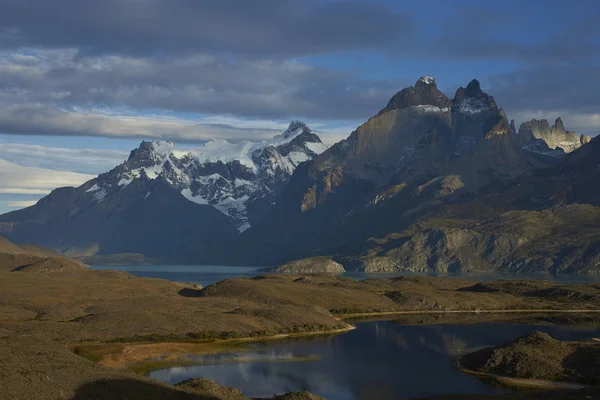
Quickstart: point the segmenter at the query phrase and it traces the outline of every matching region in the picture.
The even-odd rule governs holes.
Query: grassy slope
[[[466,356],[461,359],[463,366],[471,370],[509,377],[554,381],[564,381],[596,385],[600,382],[599,374],[600,370],[600,342],[566,342],[555,339],[545,333],[535,332],[500,346],[481,350]]]

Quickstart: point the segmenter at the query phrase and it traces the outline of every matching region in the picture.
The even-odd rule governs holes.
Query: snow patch
[[[467,98],[461,102],[458,106],[458,111],[463,114],[472,115],[480,113],[488,110],[491,108],[487,104],[481,101],[474,99]]]
[[[244,221],[246,222],[243,222],[235,228],[237,229],[240,234],[251,227],[251,225],[248,221]]]
[[[238,198],[229,197],[215,204],[212,204],[215,209],[237,221],[236,228],[240,233],[246,230],[251,227],[251,226],[248,220],[245,203],[249,200],[249,195],[245,195]]]
[[[198,204],[205,205],[209,205],[209,203],[207,200],[200,196],[196,196],[192,194],[191,190],[188,188],[186,188],[181,191],[181,194],[188,200]]]
[[[96,184],[94,184],[94,185],[85,191],[85,193],[89,193],[94,192],[102,189]]]
[[[426,112],[449,112],[451,108],[446,107],[444,108],[440,108],[436,106],[430,105],[418,105],[413,107],[417,109]]]
[[[118,182],[118,186],[123,187],[125,187],[129,185],[133,180],[133,178],[128,178],[130,179],[124,178],[123,178]]]
[[[249,181],[244,179],[236,178],[234,182],[234,186],[236,187],[249,186],[253,185],[253,182]]]
[[[309,142],[305,144],[305,145],[308,149],[316,154],[320,154],[327,150],[330,147],[322,143],[313,142]]]
[[[102,189],[101,190],[94,193],[93,197],[96,202],[100,202],[104,200],[106,198],[107,194],[106,190]]]
[[[153,151],[161,155],[167,156],[174,148],[175,147],[173,143],[169,141],[154,141],[156,142],[152,142]]]
[[[203,147],[192,150],[194,154],[201,163],[213,163],[220,162],[225,163],[232,162],[236,160],[246,167],[253,169],[255,168],[254,162],[252,160],[252,152],[260,147],[260,143],[245,141],[235,143],[231,143],[226,140],[220,139],[208,141]]]
[[[420,78],[419,81],[429,85],[435,82],[435,79],[433,77],[429,76],[424,76]]]
[[[289,159],[296,168],[300,163],[301,163],[306,161],[310,159],[310,158],[306,153],[300,152],[293,152],[288,155]]]

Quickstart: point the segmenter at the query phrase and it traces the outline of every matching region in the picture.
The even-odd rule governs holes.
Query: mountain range
[[[596,189],[599,176],[600,143],[595,139],[566,130],[560,117],[552,127],[545,119],[523,122],[518,131],[494,98],[483,91],[477,79],[457,89],[452,100],[439,90],[433,77],[421,77],[415,84],[396,93],[382,110],[341,141],[328,149],[305,124],[294,120],[285,132],[264,143],[212,141],[198,149],[178,150],[169,142],[143,142],[124,163],[77,188],[59,188],[31,207],[0,216],[0,233],[16,243],[35,242],[79,256],[139,253],[149,257],[176,262],[268,265],[311,256],[331,256],[347,268],[369,271],[423,270],[450,271],[497,270],[526,271],[597,271],[600,259],[600,190]]]
[[[315,132],[302,122],[292,121],[287,130],[268,141],[258,143],[246,141],[231,143],[224,140],[209,141],[199,148],[179,150],[170,142],[142,142],[123,163],[76,188],[58,188],[31,207],[0,216],[0,232],[14,241],[41,243],[79,258],[107,254],[138,253],[153,258],[171,260],[192,260],[198,253],[210,260],[228,246],[237,236],[263,217],[283,189],[297,165],[310,159],[327,148]]]

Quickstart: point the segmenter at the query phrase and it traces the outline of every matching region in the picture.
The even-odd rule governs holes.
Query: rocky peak
[[[474,79],[470,81],[465,90],[465,95],[471,97],[479,96],[479,95],[483,94],[480,83],[477,79]]]
[[[417,81],[414,86],[403,89],[392,97],[385,108],[379,114],[395,109],[404,109],[413,106],[426,105],[436,107],[442,110],[451,107],[451,102],[445,94],[438,90],[436,83],[434,78],[429,76],[420,77]]]
[[[566,132],[563,121],[562,120],[559,116],[555,121],[554,128],[553,126],[554,130],[555,130],[559,132]]]
[[[473,115],[488,112],[497,112],[498,108],[492,96],[489,95],[482,91],[480,83],[476,78],[469,82],[466,88],[461,87],[457,89],[454,99],[452,101],[452,110],[461,114]]]
[[[416,82],[415,87],[417,87],[423,85],[433,85],[437,87],[436,83],[434,78],[430,76],[423,76],[419,78],[420,79]]]
[[[137,149],[131,151],[126,163],[132,169],[152,166],[162,161],[168,153],[170,153],[175,147],[173,143],[168,141],[142,141]]]
[[[546,144],[548,149],[545,153],[555,150],[563,150],[565,153],[552,153],[561,155],[571,152],[589,142],[589,137],[586,135],[580,135],[575,132],[566,130],[563,121],[560,117],[555,120],[554,126],[550,126],[549,122],[545,119],[538,120],[534,119],[522,123],[519,129],[518,134],[519,142],[523,149],[540,153],[539,148],[546,148],[537,142],[542,141]]]
[[[593,140],[592,139],[589,135],[585,134],[582,134],[580,138],[580,141],[582,145],[588,144],[589,143]]]
[[[310,128],[304,122],[297,120],[292,120],[287,129],[282,134],[283,138],[288,138],[296,135],[301,131],[310,130]]]

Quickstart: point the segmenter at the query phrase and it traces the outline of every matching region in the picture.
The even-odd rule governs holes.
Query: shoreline
[[[346,319],[366,317],[388,316],[399,315],[421,315],[444,314],[486,314],[533,313],[546,313],[561,314],[559,313],[571,314],[600,313],[600,309],[596,309],[584,310],[580,309],[574,310],[567,310],[551,309],[547,310],[541,309],[527,309],[505,310],[498,309],[500,310],[411,310],[399,311],[377,312],[363,313],[341,314],[335,316],[342,321]]]
[[[126,368],[137,374],[146,375],[150,372],[160,369],[178,366],[188,366],[196,364],[180,359],[187,354],[204,355],[217,354],[229,351],[237,351],[250,350],[242,345],[249,343],[266,342],[295,338],[335,335],[355,330],[356,326],[348,324],[346,328],[309,332],[278,334],[267,336],[204,340],[200,341],[189,340],[156,342],[125,342],[121,343],[109,342],[74,343],[67,346],[72,351],[97,363],[106,366],[116,368]],[[334,315],[338,320],[343,321],[347,319],[366,317],[381,317],[399,315],[426,315],[459,314],[471,315],[484,314],[509,314],[513,313],[524,314],[532,313],[575,314],[600,313],[600,310],[559,310],[521,309],[519,310],[414,310]],[[522,379],[498,376],[494,376],[498,381],[505,380],[508,385],[518,385],[512,381],[519,380],[525,386],[540,387],[541,383]],[[102,354],[103,350],[117,347],[121,351]],[[473,374],[485,374],[467,370],[457,365],[462,372]],[[92,357],[98,357],[95,362]],[[560,386],[549,386],[548,388]]]
[[[254,342],[266,342],[294,338],[334,335],[348,332],[357,329],[352,324],[345,328],[310,332],[281,334],[259,337],[249,337],[230,339],[215,339],[211,341],[169,341],[153,343],[119,343],[117,347],[114,343],[103,342],[75,343],[66,346],[72,351],[93,361],[92,357],[100,357],[95,363],[114,368],[125,368],[133,372],[144,376],[151,372],[159,369],[177,366],[185,366],[196,365],[192,362],[187,363],[179,357],[189,354],[201,355],[216,354],[234,350],[251,350],[241,345]],[[118,348],[120,352],[101,354],[105,348]],[[95,347],[95,351],[90,349]]]
[[[555,381],[536,379],[518,378],[477,371],[468,369],[462,366],[461,360],[463,356],[459,356],[455,361],[456,367],[460,372],[480,378],[491,379],[501,384],[512,387],[522,387],[555,390],[567,389],[568,390],[579,390],[588,387],[588,385],[577,383],[561,381]]]

